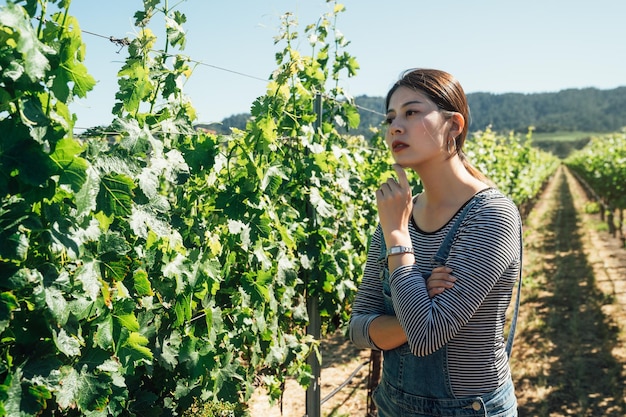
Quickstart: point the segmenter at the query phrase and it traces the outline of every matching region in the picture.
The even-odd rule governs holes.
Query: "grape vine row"
[[[592,138],[584,148],[571,155],[565,160],[565,164],[592,190],[602,207],[602,217],[606,215],[609,231],[614,234],[619,230],[620,234],[624,223],[623,212],[626,208],[626,132],[621,132]],[[618,224],[615,223],[613,214],[618,211]]]

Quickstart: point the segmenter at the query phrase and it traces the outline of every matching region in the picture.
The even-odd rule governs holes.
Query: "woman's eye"
[[[389,117],[390,118],[386,118],[383,122],[384,125],[389,125],[393,122],[393,118]]]
[[[416,110],[407,110],[406,113],[407,118],[409,116],[411,116],[416,114],[419,112]]]

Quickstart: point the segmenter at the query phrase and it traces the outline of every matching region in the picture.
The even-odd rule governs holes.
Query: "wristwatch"
[[[388,249],[386,253],[387,257],[395,255],[403,254],[408,253],[413,253],[413,249],[412,247],[402,246],[393,246],[389,248]]]

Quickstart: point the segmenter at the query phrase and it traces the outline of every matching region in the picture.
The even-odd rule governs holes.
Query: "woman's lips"
[[[408,147],[409,146],[405,143],[400,141],[393,141],[391,147],[394,152],[398,152]]]

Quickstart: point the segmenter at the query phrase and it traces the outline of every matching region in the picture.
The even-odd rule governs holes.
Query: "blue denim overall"
[[[487,395],[457,399],[452,392],[447,360],[447,345],[426,357],[419,357],[412,354],[407,343],[397,348],[384,352],[383,373],[381,380],[373,395],[373,399],[377,407],[379,417],[465,416],[498,417],[517,417],[517,407],[513,384],[511,380]],[[447,234],[433,259],[434,267],[444,265],[457,229],[470,208],[477,202],[483,199],[503,196],[489,193],[485,195],[478,194],[466,205],[460,215]],[[395,315],[389,283],[389,274],[386,264],[386,248],[383,240],[379,262],[385,263],[381,275],[386,314]],[[510,356],[518,311],[521,278],[518,284],[517,302],[506,348]],[[425,280],[430,276],[430,272],[423,275]]]

